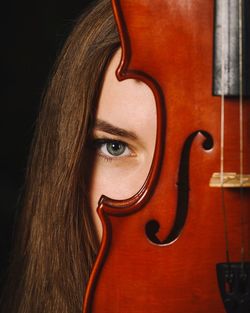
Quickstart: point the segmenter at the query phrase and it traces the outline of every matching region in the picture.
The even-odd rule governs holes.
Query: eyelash
[[[98,139],[94,139],[93,142],[93,146],[99,156],[103,158],[107,161],[111,161],[120,159],[126,157],[132,156],[133,154],[132,150],[131,149],[128,144],[122,141],[118,140],[102,138]],[[110,153],[109,148],[111,148],[107,146],[110,144],[111,145],[118,145],[122,146],[123,151],[121,151],[121,154],[117,155]]]

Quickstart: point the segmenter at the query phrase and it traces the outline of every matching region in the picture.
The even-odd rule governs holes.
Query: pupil
[[[121,155],[125,150],[125,145],[119,142],[112,142],[107,144],[107,148],[108,152],[112,155],[117,156]]]

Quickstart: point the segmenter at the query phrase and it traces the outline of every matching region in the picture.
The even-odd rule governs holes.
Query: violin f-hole
[[[204,140],[202,146],[204,150],[210,150],[213,146],[213,138],[207,131],[203,130],[198,130],[189,135],[185,141],[182,150],[178,174],[177,191],[177,205],[175,218],[172,229],[168,235],[165,240],[161,240],[156,236],[160,228],[160,223],[156,220],[150,220],[145,226],[145,232],[148,239],[154,244],[162,246],[170,244],[174,242],[179,236],[182,231],[186,221],[188,213],[189,201],[189,173],[190,153],[193,141],[199,132],[204,136]]]

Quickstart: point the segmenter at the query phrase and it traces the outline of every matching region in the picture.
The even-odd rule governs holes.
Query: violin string
[[[220,123],[221,123],[220,135],[221,139],[220,148],[220,180],[221,186],[223,189],[224,175],[224,109],[224,82],[225,78],[224,67],[225,60],[224,59],[224,25],[223,20],[224,22],[224,17],[222,17],[221,39],[222,43],[221,54],[221,115],[221,119]],[[224,11],[222,8],[222,13],[223,15]],[[222,0],[222,4],[223,4],[223,0]]]
[[[229,264],[230,262],[229,243],[228,237],[227,216],[225,201],[224,188],[224,147],[225,125],[225,93],[224,89],[225,79],[225,59],[224,43],[225,31],[224,26],[225,28],[223,21],[225,20],[223,16],[222,18],[221,33],[222,50],[221,48],[221,120],[220,135],[221,139],[220,148],[220,173],[221,195],[221,203],[224,225],[224,231],[225,245],[226,251],[225,251],[227,263]],[[222,14],[225,14],[225,8],[223,8],[223,3],[226,3],[222,0]]]
[[[239,91],[240,111],[239,117],[240,129],[240,184],[242,187],[243,183],[243,75],[242,48],[242,0],[239,0]]]
[[[243,52],[242,54],[243,48],[243,40],[242,36],[243,28],[242,22],[243,16],[243,7],[242,0],[239,0],[239,55],[239,111],[240,109],[239,115],[239,119],[240,141],[240,208],[241,230],[241,258],[242,266],[243,266],[245,257],[245,253],[244,230],[244,221],[243,198],[243,192],[244,188],[243,185],[244,171],[243,160],[243,148],[244,143],[243,136]]]

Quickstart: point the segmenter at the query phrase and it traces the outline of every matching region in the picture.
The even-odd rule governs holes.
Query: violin
[[[98,212],[103,225],[103,236],[99,253],[89,280],[83,306],[83,313],[180,313],[184,312],[201,313],[250,313],[250,108],[250,0],[153,0],[112,0],[113,9],[120,35],[122,48],[122,59],[116,74],[119,80],[132,78],[143,81],[150,87],[155,97],[157,113],[157,132],[154,156],[149,174],[141,189],[131,199],[114,200],[104,196],[99,201]]]

